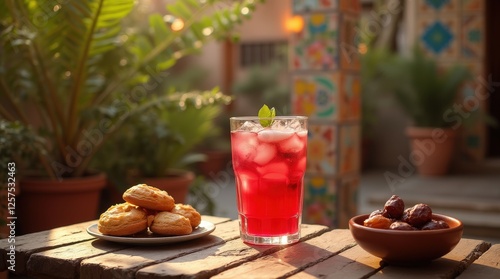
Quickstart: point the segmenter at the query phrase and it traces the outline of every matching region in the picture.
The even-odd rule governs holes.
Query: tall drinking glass
[[[256,117],[230,117],[232,158],[236,181],[237,197],[241,238],[246,243],[268,245],[277,245],[293,243],[300,239],[300,229],[303,201],[303,179],[306,167],[307,133],[307,117],[301,116],[279,116],[272,119],[264,119]],[[273,121],[270,126],[264,127],[260,124],[260,120]]]

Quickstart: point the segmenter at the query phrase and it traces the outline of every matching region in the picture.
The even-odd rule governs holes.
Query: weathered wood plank
[[[342,251],[350,248],[354,246],[355,242],[348,230],[334,230],[321,235],[321,238],[314,238],[297,244],[278,251],[250,262],[247,262],[239,266],[221,273],[211,278],[276,278],[296,273],[314,264],[322,261]]]
[[[219,244],[223,243],[228,240],[239,238],[238,220],[217,224],[215,231],[211,235],[198,239],[190,241],[174,244],[159,246],[140,246],[128,248],[115,253],[111,253],[83,260],[80,266],[80,274],[81,278],[133,278],[136,271],[145,266],[150,265],[197,251]]]
[[[481,240],[466,239],[462,239],[452,251],[441,258],[433,261],[423,266],[409,267],[405,267],[389,265],[386,266],[381,270],[369,278],[385,278],[383,279],[392,278],[454,278],[469,266],[480,254],[488,249],[489,245]]]
[[[15,244],[15,257],[16,261],[15,274],[26,274],[26,264],[31,254],[37,252],[51,249],[92,239],[93,237],[86,232],[86,228],[97,221],[94,220],[77,224],[25,235],[15,237],[15,243],[8,243],[6,239],[0,240],[0,271],[7,269],[7,254],[9,246]]]
[[[214,224],[220,224],[231,221],[231,219],[230,218],[222,217],[212,216],[206,215],[202,215],[202,220],[210,222]]]
[[[484,279],[496,279],[500,278],[500,244],[496,244],[492,246],[485,252],[473,263],[457,278],[462,279],[475,279],[479,278]]]
[[[323,278],[364,278],[378,271],[381,267],[381,261],[379,258],[375,257],[368,253],[357,245],[341,253],[308,268],[303,271],[292,276],[290,278],[296,279]]]
[[[168,261],[143,268],[137,272],[136,277],[141,279],[150,278],[168,278],[179,277],[188,278],[192,277],[201,278],[206,278],[212,276],[230,268],[235,267],[243,263],[257,258],[264,255],[272,253],[284,248],[284,246],[251,246],[243,243],[241,239],[236,239],[222,244],[214,246],[204,250]],[[319,235],[328,230],[327,227],[316,225],[303,225],[301,232],[303,236],[302,240],[306,240],[315,236]]]
[[[27,275],[39,277],[45,275],[48,277],[67,278],[79,278],[80,262],[85,259],[120,250],[130,247],[123,244],[114,243],[102,240],[94,240],[61,247],[37,253],[33,253],[30,257],[27,264]]]
[[[98,220],[77,224],[75,230],[72,225],[67,229],[72,232],[72,236],[77,236],[85,242],[75,242],[74,239],[63,236],[59,241],[55,242],[53,246],[47,246],[43,253],[35,253],[42,250],[38,248],[29,251],[26,255],[29,259],[26,257],[22,258],[23,268],[23,274],[26,273],[33,275],[52,275],[57,274],[62,278],[74,278],[74,275],[79,273],[79,264],[84,259],[123,249],[130,247],[130,245],[117,244],[109,243],[107,244],[100,240],[91,241],[95,238],[86,233],[86,228],[90,225],[95,224]],[[221,217],[209,216],[203,215],[202,219],[216,224],[230,221],[230,219]],[[42,237],[51,237],[51,231],[37,233]],[[85,231],[84,235],[80,234],[81,230]],[[30,245],[37,245],[34,243],[30,242]],[[26,262],[28,262],[28,266],[26,267]],[[53,234],[57,236],[60,234]]]

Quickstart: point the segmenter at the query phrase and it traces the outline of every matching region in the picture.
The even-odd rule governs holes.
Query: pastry
[[[122,236],[129,235],[141,232],[148,228],[148,221],[146,212],[134,205],[127,203],[112,205],[108,210],[101,214],[98,223],[98,229],[103,235]]]
[[[189,219],[181,215],[165,211],[157,213],[149,229],[154,233],[162,235],[186,235],[192,233],[192,227]]]
[[[191,205],[181,204],[176,204],[174,208],[170,211],[173,213],[181,215],[189,219],[192,228],[196,228],[201,222],[201,216]]]
[[[175,205],[174,199],[165,191],[159,189],[155,187],[149,186],[145,184],[138,184],[126,190],[123,195],[123,199],[128,202],[132,204],[146,208],[146,209],[162,211],[169,211],[173,209]]]

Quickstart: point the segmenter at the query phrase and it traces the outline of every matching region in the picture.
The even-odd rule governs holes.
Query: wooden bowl
[[[368,218],[369,214],[352,217],[349,222],[349,227],[353,237],[360,247],[369,253],[380,258],[387,263],[402,265],[415,264],[431,261],[441,257],[451,251],[457,245],[461,238],[463,231],[463,226],[462,222],[454,218],[434,213],[432,219],[445,221],[451,228],[435,230],[415,231],[408,231],[372,228],[363,225],[364,220]]]

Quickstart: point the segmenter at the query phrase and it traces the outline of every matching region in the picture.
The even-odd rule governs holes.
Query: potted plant
[[[184,105],[175,107],[165,107],[165,105],[159,105],[145,113],[133,117],[123,124],[122,129],[113,136],[104,147],[102,152],[97,156],[96,167],[107,170],[110,177],[117,189],[120,196],[131,184],[144,183],[163,189],[173,196],[176,202],[185,202],[189,187],[196,175],[188,168],[194,163],[204,160],[204,155],[194,152],[194,147],[203,142],[214,128],[214,120],[221,111],[221,106],[228,103],[231,98],[217,91],[201,93],[194,92],[182,95]]]
[[[4,120],[0,120],[0,165],[3,169],[0,173],[0,196],[1,200],[0,219],[0,238],[4,238],[9,235],[10,229],[7,225],[9,217],[16,217],[16,212],[15,207],[16,199],[20,194],[20,189],[18,183],[18,179],[17,170],[24,167],[15,163],[21,159],[25,159],[35,155],[36,148],[40,148],[41,143],[40,139],[29,130],[18,122],[8,122]]]
[[[18,121],[44,140],[44,148],[38,149],[36,160],[27,165],[37,172],[37,177],[27,177],[25,171],[21,181],[22,197],[17,204],[23,221],[18,231],[26,232],[48,228],[91,219],[97,216],[99,194],[106,183],[106,174],[90,169],[91,162],[107,140],[132,116],[161,104],[176,107],[182,102],[181,93],[156,96],[149,93],[156,81],[167,77],[163,74],[182,57],[198,50],[208,39],[228,35],[233,27],[254,10],[254,1],[241,0],[228,4],[224,1],[169,1],[166,5],[167,17],[157,13],[146,16],[147,33],[126,23],[137,13],[140,1],[128,0],[107,1],[103,0],[63,1],[6,0],[0,3],[0,39],[2,44],[0,59],[0,117],[11,122]],[[85,214],[77,219],[65,219],[68,212],[81,212]],[[72,197],[85,197],[84,204],[77,205]],[[28,230],[23,224],[40,224]],[[30,195],[46,192],[42,198]],[[40,205],[44,201],[49,201],[50,205]],[[51,200],[62,196],[62,201]],[[58,192],[63,189],[69,196]],[[49,225],[48,220],[57,222]],[[89,204],[92,208],[84,209]]]
[[[365,170],[371,166],[371,152],[373,151],[375,136],[374,138],[375,127],[374,127],[377,122],[377,109],[386,103],[380,98],[387,89],[387,82],[383,79],[383,74],[380,69],[382,64],[392,57],[390,52],[385,48],[368,48],[367,52],[360,56],[361,70],[360,69],[361,89],[361,96],[362,101],[361,106],[361,131],[362,135],[361,144],[361,160],[362,170]]]
[[[462,84],[471,77],[468,69],[463,66],[457,65],[447,68],[440,68],[433,58],[426,57],[419,48],[415,46],[411,57],[394,56],[381,65],[381,70],[385,79],[390,82],[395,99],[401,107],[411,118],[413,122],[407,129],[406,133],[410,139],[411,145],[410,161],[417,167],[419,174],[426,176],[441,175],[448,173],[454,149],[457,133],[460,128],[460,112],[454,109],[453,104],[458,101],[458,94]]]

